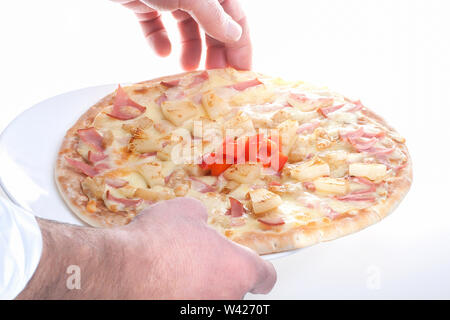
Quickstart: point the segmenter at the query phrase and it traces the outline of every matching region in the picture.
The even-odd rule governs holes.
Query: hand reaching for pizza
[[[200,25],[206,33],[206,44],[207,48],[206,69],[229,67],[246,70],[251,68],[251,57],[252,51],[247,23],[245,15],[240,6],[238,0],[111,0],[125,6],[134,12],[139,20],[145,36],[158,55],[163,56],[169,55],[171,51],[171,43],[160,17],[160,11],[170,11],[177,21],[181,36],[182,46],[181,62],[184,69],[192,70],[197,68],[201,59],[202,43],[199,26]]]
[[[144,211],[126,226],[107,229],[101,229],[72,226],[41,219],[39,221],[43,236],[43,251],[39,265],[33,277],[18,298],[55,299],[241,299],[247,292],[266,293],[271,290],[276,280],[276,274],[272,265],[247,248],[236,245],[219,234],[206,224],[207,215],[206,210],[199,201],[185,198],[176,198],[156,205]]]

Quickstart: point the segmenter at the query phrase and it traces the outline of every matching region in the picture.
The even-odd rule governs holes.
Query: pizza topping
[[[223,99],[218,96],[212,91],[204,92],[201,98],[201,103],[203,107],[211,119],[214,120],[224,116],[228,114],[232,110],[229,106]]]
[[[315,184],[312,182],[303,182],[303,185],[305,189],[311,192],[315,192],[316,190]]]
[[[219,150],[204,155],[200,167],[205,170],[211,170],[212,175],[217,176],[223,173],[227,179],[236,181],[241,183],[248,182],[248,179],[254,180],[260,175],[261,167],[258,163],[262,164],[266,167],[270,167],[274,170],[274,174],[281,171],[288,159],[280,150],[280,143],[281,139],[274,137],[265,138],[263,134],[237,139],[230,138],[225,139]]]
[[[239,183],[250,183],[254,181],[261,176],[261,172],[262,166],[257,163],[247,163],[243,164],[239,164],[233,165],[226,169],[223,174],[226,179],[235,181]]]
[[[264,218],[259,218],[258,221],[266,225],[271,226],[279,226],[285,224],[285,221],[280,217],[262,217]]]
[[[378,141],[378,139],[374,137],[374,138],[369,139],[365,138],[356,138],[352,139],[350,138],[348,139],[354,148],[360,152],[370,150]]]
[[[137,119],[131,122],[126,123],[122,125],[122,129],[127,132],[132,134],[139,130],[145,130],[149,128],[153,125],[153,121],[149,118],[144,116]]]
[[[335,194],[342,195],[347,193],[349,188],[348,181],[344,179],[340,178],[330,178],[322,177],[314,180],[314,186],[316,191],[329,194]]]
[[[290,176],[302,182],[306,181],[310,181],[316,178],[324,176],[330,176],[330,168],[328,164],[319,159],[313,159],[299,164],[290,170]]]
[[[330,106],[334,104],[334,99],[330,98],[325,98],[313,99],[309,98],[304,94],[290,93],[287,99],[287,103],[292,106],[304,112],[314,111],[319,108],[325,108]]]
[[[342,108],[346,104],[342,104],[340,105],[325,107],[318,108],[317,111],[319,113],[326,118],[329,116],[327,115],[338,110]]]
[[[128,120],[133,119],[139,116],[146,111],[146,107],[139,104],[130,99],[127,93],[123,89],[119,84],[114,100],[114,104],[111,112],[106,114],[109,116],[116,119],[123,120]]]
[[[351,176],[364,177],[369,179],[373,181],[375,180],[379,180],[385,177],[387,172],[387,168],[386,165],[382,164],[377,164],[371,163],[373,164],[361,163],[353,163],[349,165],[349,173]]]
[[[82,161],[69,158],[70,157],[65,157],[65,159],[71,166],[76,168],[80,170],[81,172],[90,177],[93,177],[99,174],[101,170],[97,167],[92,166]]]
[[[348,112],[356,112],[361,110],[365,107],[364,106],[360,100],[358,100],[354,101],[347,98],[344,98],[345,101],[350,103],[354,105],[353,107],[348,110]]]
[[[160,84],[167,88],[171,88],[179,85],[180,81],[179,79],[174,79],[176,80],[165,81],[161,81]]]
[[[303,94],[299,94],[291,93],[287,98],[287,102],[290,106],[299,108],[300,110],[305,111],[310,111],[316,109],[311,107],[310,99],[306,97],[307,96]]]
[[[90,128],[82,129],[78,129],[77,133],[81,140],[90,146],[98,152],[102,152],[104,150],[103,137],[99,134],[95,128],[91,127]]]
[[[181,126],[185,121],[194,117],[198,115],[199,111],[195,105],[191,102],[187,100],[179,101],[165,100],[167,101],[162,102],[161,106],[161,110],[166,119],[173,123],[176,126]]]
[[[150,188],[137,188],[134,194],[135,197],[150,201],[154,201],[169,200],[175,198],[176,196],[173,190],[167,187],[166,187],[158,185],[148,189]]]
[[[193,77],[193,80],[188,87],[191,88],[195,86],[204,82],[209,79],[209,75],[207,71],[204,71],[200,73]]]
[[[126,180],[121,179],[117,178],[105,178],[105,183],[110,186],[116,188],[121,188],[129,184],[130,183]]]
[[[278,135],[279,137],[278,141],[277,141],[273,139],[272,140],[276,141],[281,151],[285,154],[289,154],[290,151],[296,139],[297,138],[296,133],[298,129],[298,122],[294,120],[286,120],[277,126]]]
[[[376,191],[378,184],[375,183],[363,177],[350,177],[350,181],[366,186],[367,187],[360,192],[372,192]],[[356,191],[352,193],[356,193],[359,191]]]
[[[245,225],[245,223],[246,223],[244,218],[240,217],[234,218],[232,216],[230,224],[233,227],[239,227]]]
[[[398,138],[374,116],[356,113],[364,108],[360,101],[351,101],[337,94],[310,87],[302,83],[280,83],[256,74],[241,76],[240,72],[227,70],[211,70],[190,74],[149,86],[147,90],[133,90],[141,99],[133,101],[127,93],[131,89],[118,87],[113,107],[104,107],[111,113],[100,112],[92,126],[78,131],[79,142],[76,148],[83,159],[67,159],[67,163],[87,175],[81,182],[82,191],[88,198],[85,211],[101,215],[106,208],[111,212],[125,211],[115,215],[128,220],[149,204],[182,196],[192,196],[204,202],[210,214],[209,224],[217,225],[232,241],[251,231],[285,232],[298,225],[311,225],[319,229],[339,215],[354,215],[389,196],[391,189],[386,181],[400,177],[399,170],[407,166],[407,153],[394,142],[404,143],[404,139]],[[180,164],[170,157],[177,143],[191,148],[196,160],[201,157],[201,163],[196,162]],[[179,129],[187,129],[191,140],[179,139]],[[149,101],[153,108],[141,106],[138,102]],[[115,167],[106,174],[101,173],[109,166]],[[195,125],[196,121],[203,123],[199,131]],[[109,118],[127,120],[122,123]]]
[[[249,194],[251,200],[253,212],[258,215],[269,211],[276,208],[283,202],[280,196],[274,193],[269,191],[266,189],[261,188],[254,190],[250,191]]]
[[[165,184],[165,180],[162,174],[162,167],[161,163],[157,161],[152,161],[154,162],[148,162],[138,166],[138,170],[139,172],[144,178],[148,186],[153,187],[157,185],[163,185]]]
[[[106,199],[111,201],[119,203],[123,205],[127,208],[134,208],[140,205],[143,201],[142,199],[129,199],[116,197],[111,194],[110,190],[107,190],[106,193]]]
[[[349,141],[364,137],[365,138],[383,138],[386,134],[382,131],[377,131],[371,132],[366,131],[364,127],[360,126],[357,130],[344,132],[341,131],[340,134],[341,138],[346,139]]]
[[[82,189],[85,195],[86,195],[91,199],[101,199],[103,196],[105,185],[103,179],[96,177],[94,178],[88,177],[82,181],[81,184]]]
[[[97,152],[88,151],[88,155],[87,160],[91,163],[95,163],[103,160],[107,158],[108,157],[107,155],[103,153]]]
[[[375,201],[376,198],[375,197],[372,193],[353,193],[351,194],[350,194],[343,196],[336,197],[337,200],[342,201],[357,201],[357,202],[361,201],[366,202],[364,201],[371,202]]]
[[[195,190],[202,193],[212,192],[216,191],[216,188],[206,183],[200,179],[194,177],[190,177],[191,183],[191,187]]]
[[[395,147],[387,148],[379,147],[381,148],[373,147],[372,147],[365,150],[364,151],[370,154],[377,156],[383,156],[388,155],[394,152],[395,151]]]
[[[167,95],[165,93],[161,94],[156,100],[155,98],[155,103],[160,106],[161,106],[163,102],[167,101],[168,99]]]
[[[230,212],[232,217],[240,217],[243,215],[244,211],[244,207],[242,203],[238,200],[235,199],[231,197],[229,197],[230,204],[231,208],[231,211]]]
[[[305,123],[299,126],[296,132],[298,134],[310,133],[320,126],[320,121],[316,120],[308,123]]]
[[[232,88],[238,91],[242,91],[248,88],[249,88],[262,84],[264,84],[256,78],[255,79],[238,83],[230,86]]]

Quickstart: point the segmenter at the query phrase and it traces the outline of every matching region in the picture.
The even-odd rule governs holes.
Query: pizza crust
[[[361,210],[357,215],[345,215],[332,220],[327,225],[318,227],[313,224],[309,224],[293,228],[283,232],[260,230],[250,231],[237,235],[232,235],[228,238],[252,249],[261,254],[265,254],[285,251],[309,246],[324,241],[329,241],[361,230],[381,220],[395,209],[407,193],[412,183],[412,169],[410,156],[405,145],[397,142],[397,145],[407,157],[407,166],[400,170],[394,180],[389,182],[389,193],[387,199],[373,207]],[[81,181],[86,177],[66,164],[64,157],[79,158],[76,147],[78,141],[77,130],[91,126],[96,116],[106,107],[113,103],[114,94],[110,94],[89,109],[68,131],[63,140],[62,145],[58,154],[55,169],[55,180],[61,195],[68,206],[83,222],[95,227],[110,227],[129,223],[134,217],[121,212],[112,213],[102,204],[96,213],[89,213],[86,209],[88,198],[84,194],[81,188]],[[160,82],[174,80],[197,71],[184,73],[143,82],[139,83],[133,86],[150,86]],[[369,110],[362,111],[366,116],[385,127],[387,131],[396,132],[393,128],[388,125],[385,120]]]

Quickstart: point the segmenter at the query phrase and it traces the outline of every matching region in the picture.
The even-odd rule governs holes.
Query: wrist
[[[159,228],[155,225],[149,227],[144,229],[137,227],[137,222],[122,227],[107,229],[108,237],[110,237],[115,251],[115,262],[120,268],[120,273],[117,280],[117,287],[124,288],[133,288],[133,292],[123,293],[129,298],[134,299],[144,292],[146,293],[146,299],[160,299],[167,296],[167,290],[169,287],[167,276],[170,271],[167,270],[175,266],[169,266],[165,254],[167,251],[158,239]]]

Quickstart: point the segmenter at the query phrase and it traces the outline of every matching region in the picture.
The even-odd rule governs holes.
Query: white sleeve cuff
[[[23,290],[34,273],[39,263],[42,251],[42,237],[40,229],[34,215],[4,199],[0,198],[0,299],[13,299]]]

